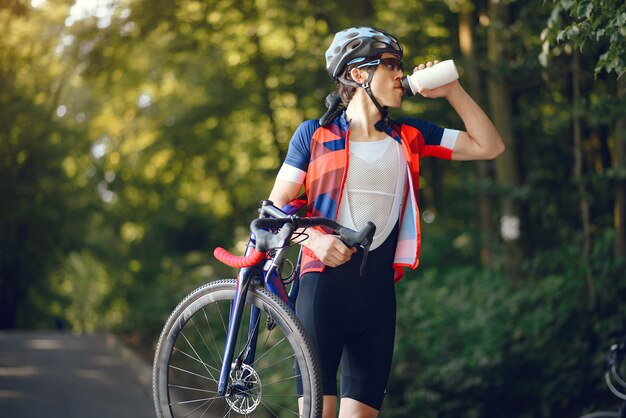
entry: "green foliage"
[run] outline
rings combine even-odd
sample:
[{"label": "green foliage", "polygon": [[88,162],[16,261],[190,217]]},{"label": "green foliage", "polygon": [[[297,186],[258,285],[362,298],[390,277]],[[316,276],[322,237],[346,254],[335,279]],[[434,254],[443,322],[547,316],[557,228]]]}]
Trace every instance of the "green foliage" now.
[{"label": "green foliage", "polygon": [[[542,35],[545,41],[544,61],[549,47],[567,41],[572,41],[574,46],[582,50],[586,46],[593,48],[600,48],[601,53],[598,57],[595,69],[596,76],[603,70],[614,72],[620,77],[626,72],[624,57],[626,53],[626,4],[618,0],[551,0],[555,5],[545,30]],[[566,16],[565,23],[562,15]]]},{"label": "green foliage", "polygon": [[417,410],[424,417],[555,417],[573,415],[583,405],[591,403],[600,408],[603,393],[608,392],[602,383],[602,372],[609,345],[618,340],[623,329],[624,306],[616,310],[608,307],[620,306],[626,287],[621,279],[625,260],[612,260],[612,238],[609,234],[596,244],[594,269],[602,279],[596,283],[602,295],[598,304],[591,308],[588,304],[588,290],[583,272],[578,262],[579,246],[577,242],[543,254],[530,261],[526,269],[527,279],[522,286],[510,283],[502,274],[485,272],[474,268],[455,268],[442,273],[431,270],[398,284],[399,306],[396,357],[389,392],[392,417],[412,417]]},{"label": "green foliage", "polygon": [[[486,37],[491,22],[486,2],[382,0],[359,2],[269,0],[236,2],[231,0],[150,2],[129,0],[101,9],[59,0],[1,5],[0,72],[0,272],[2,327],[67,327],[79,331],[113,330],[133,337],[149,352],[168,314],[183,296],[205,281],[234,274],[211,258],[211,249],[218,245],[241,251],[259,200],[267,196],[294,130],[302,120],[320,117],[324,96],[334,88],[324,69],[323,54],[335,31],[361,23],[390,29],[404,41],[406,68],[429,60],[455,58],[466,88],[472,59],[462,59],[458,31],[460,10],[471,10],[474,27],[474,58],[480,77],[478,88],[485,91],[486,78],[494,74],[509,80],[513,109],[512,130],[517,139],[523,185],[504,190],[497,186],[493,164],[488,164],[488,179],[480,179],[473,164],[423,159],[420,198],[424,221],[421,266],[398,285],[398,334],[393,375],[384,409],[385,417],[482,417],[566,417],[610,401],[600,377],[606,349],[624,329],[624,286],[619,279],[625,263],[613,254],[615,187],[625,168],[616,164],[620,122],[625,104],[617,95],[617,76],[624,73],[624,4],[605,0],[507,2],[510,22],[502,33],[506,59],[489,69]],[[529,243],[534,255],[526,261],[524,282],[512,284],[504,275],[502,242],[494,238],[495,259],[489,269],[480,264],[482,229],[477,210],[477,195],[484,192],[493,206],[490,221],[497,230],[501,199],[513,196],[526,207]],[[589,196],[592,244],[590,266],[582,265],[580,199],[573,177],[572,115],[581,115],[584,156],[582,182]],[[445,100],[408,99],[392,116],[415,115],[455,129],[464,127]],[[582,97],[574,103],[570,76],[574,50],[579,50]]]},{"label": "green foliage", "polygon": [[106,317],[102,317],[103,301],[111,292],[112,281],[109,277],[105,266],[90,254],[72,252],[58,271],[52,275],[52,289],[60,298],[52,303],[50,314],[57,318],[64,318],[72,330],[78,332],[92,332],[96,330],[110,328],[122,319],[122,311],[106,310]]},{"label": "green foliage", "polygon": [[88,226],[89,215],[98,203],[94,196],[84,193],[84,189],[94,185],[91,178],[81,170],[87,149],[82,144],[83,127],[65,125],[61,119],[68,110],[58,100],[69,78],[61,56],[53,50],[59,40],[51,36],[59,27],[59,21],[52,17],[30,12],[19,13],[3,7],[0,11],[0,21],[6,32],[0,41],[0,162],[0,237],[0,327],[14,327],[19,323],[18,310],[27,314],[32,307],[28,305],[27,298],[31,288],[45,288],[50,274],[64,258],[65,253],[82,245],[82,234]]}]

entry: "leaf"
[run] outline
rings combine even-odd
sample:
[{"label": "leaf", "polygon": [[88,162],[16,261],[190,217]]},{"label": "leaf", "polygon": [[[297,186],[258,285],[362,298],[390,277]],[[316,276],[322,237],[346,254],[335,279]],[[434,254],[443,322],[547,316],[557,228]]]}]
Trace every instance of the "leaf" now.
[{"label": "leaf", "polygon": [[600,29],[595,32],[596,37],[596,41],[599,41],[601,37],[605,34],[606,31],[604,29]]},{"label": "leaf", "polygon": [[582,1],[578,6],[576,12],[577,17],[583,17],[583,16],[587,19],[591,19],[591,14],[593,11],[593,4],[589,1]]},{"label": "leaf", "polygon": [[566,32],[567,39],[573,39],[579,35],[581,31],[579,26],[576,24],[573,25],[569,27],[569,28]]}]

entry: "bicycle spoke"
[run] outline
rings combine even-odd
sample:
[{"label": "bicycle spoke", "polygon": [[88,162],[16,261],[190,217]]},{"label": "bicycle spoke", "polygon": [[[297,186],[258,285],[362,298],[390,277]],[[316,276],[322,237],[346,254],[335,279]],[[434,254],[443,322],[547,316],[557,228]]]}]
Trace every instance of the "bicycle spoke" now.
[{"label": "bicycle spoke", "polygon": [[211,398],[213,399],[204,399],[202,404],[201,404],[191,411],[184,416],[183,418],[186,418],[190,416],[195,412],[201,408],[208,403],[209,403],[209,405],[205,411],[205,413],[213,402],[214,402],[215,398]]},{"label": "bicycle spoke", "polygon": [[[217,360],[216,359],[214,353],[213,355],[213,350],[211,350],[205,340],[203,335],[200,331],[196,323],[192,317],[190,320],[195,328],[198,335],[207,351],[212,358],[213,361]],[[210,324],[207,324],[209,328],[209,330],[211,329]],[[213,333],[210,330],[211,334]],[[218,362],[221,363],[221,362],[222,361]]]},{"label": "bicycle spoke", "polygon": [[232,409],[227,405],[225,409],[225,412],[223,416],[222,417],[222,418],[226,418],[226,417],[231,415]]},{"label": "bicycle spoke", "polygon": [[203,398],[191,400],[183,401],[179,401],[171,403],[173,405],[184,405],[192,403],[201,402],[205,402],[212,401],[219,398],[218,396],[214,397],[208,398]]},{"label": "bicycle spoke", "polygon": [[[299,416],[299,412],[293,410],[274,403],[273,402],[269,402],[262,399],[261,402],[270,413],[276,417],[279,417],[269,405],[273,405],[278,409],[280,409],[286,411],[291,414],[295,416]],[[297,403],[296,401],[296,408],[298,408]]]},{"label": "bicycle spoke", "polygon": [[295,353],[284,358],[266,366],[264,368],[256,369],[257,373],[261,374],[264,371],[270,369],[278,364],[283,362],[287,360],[290,360],[295,358]]},{"label": "bicycle spoke", "polygon": [[298,375],[295,375],[288,377],[275,381],[269,383],[263,384],[263,387],[267,387],[270,386],[287,381],[295,379],[299,377]]},{"label": "bicycle spoke", "polygon": [[194,347],[191,343],[186,336],[184,332],[180,331],[182,332],[180,333],[188,344],[196,356],[196,359],[204,366],[206,371],[214,378],[211,373],[207,364],[203,361],[202,360],[200,356],[197,352]]},{"label": "bicycle spoke", "polygon": [[[205,367],[206,368],[207,367],[212,369],[217,372],[219,372],[220,371],[216,368],[191,355],[180,349],[174,346],[173,351],[174,351],[183,355],[199,363]],[[209,374],[211,374],[213,380],[216,380],[215,379],[210,372]]]},{"label": "bicycle spoke", "polygon": [[200,392],[209,393],[217,395],[217,392],[208,390],[207,389],[195,388],[184,386],[172,384],[168,384],[168,387],[176,388],[181,389],[187,390]]},{"label": "bicycle spoke", "polygon": [[213,397],[211,398],[204,398],[192,400],[176,402],[174,405],[181,406],[187,405],[199,402],[201,402],[201,404],[197,406],[192,410],[187,412],[183,418],[189,417],[197,411],[206,406],[201,416],[205,415],[214,403],[216,399],[219,399],[219,397]]},{"label": "bicycle spoke", "polygon": [[172,369],[201,378],[212,382],[217,383],[217,382],[218,381],[211,377],[211,378],[195,373],[189,370],[183,369],[172,365],[168,366]]},{"label": "bicycle spoke", "polygon": [[[207,412],[208,412],[212,405],[214,401],[213,399],[205,409],[200,417],[200,418],[204,417]],[[186,418],[185,416],[184,418]]]},{"label": "bicycle spoke", "polygon": [[[163,411],[163,415],[172,418],[207,418],[213,416],[228,418],[274,418],[297,417],[299,413],[296,381],[301,375],[293,368],[297,364],[302,364],[305,377],[305,415],[317,415],[320,411],[321,395],[311,383],[311,378],[318,378],[309,362],[311,356],[293,313],[288,312],[274,296],[261,287],[252,286],[244,306],[235,344],[232,364],[236,365],[227,377],[226,395],[219,396],[217,391],[224,355],[224,346],[232,319],[236,286],[235,281],[221,281],[200,288],[186,299],[168,321],[160,340],[155,361],[155,406]],[[245,357],[249,357],[252,364],[241,362]]]},{"label": "bicycle spoke", "polygon": [[[204,319],[206,323],[213,342],[213,344],[217,349],[218,345],[217,342],[213,333],[213,328],[210,323],[208,316],[206,312],[206,307],[202,307],[202,312],[204,316]],[[221,354],[219,350],[216,350],[217,355],[219,360],[216,364],[222,364],[223,360]],[[220,309],[220,305],[216,302],[216,310],[217,310],[220,317],[221,318],[222,317]],[[224,328],[224,332],[226,335],[226,331]],[[223,318],[222,321],[223,326],[223,322]]]},{"label": "bicycle spoke", "polygon": [[[224,332],[226,335],[228,327],[221,309],[220,308],[220,304],[216,302],[217,308],[218,313],[221,321]],[[233,305],[233,301],[229,301],[228,306],[228,311],[226,312],[232,312]]]},{"label": "bicycle spoke", "polygon": [[283,337],[281,340],[276,343],[271,347],[264,351],[262,355],[257,358],[254,363],[258,363],[258,361],[262,359],[277,347],[284,341],[286,340],[286,337]]},{"label": "bicycle spoke", "polygon": [[[244,355],[248,347],[250,347],[252,339],[252,330],[254,329],[258,329],[260,323],[261,315],[258,315],[257,318],[256,322],[253,326],[249,326],[247,334],[247,340],[245,344],[241,349],[240,354],[240,356]],[[249,319],[248,322],[249,324]]]}]

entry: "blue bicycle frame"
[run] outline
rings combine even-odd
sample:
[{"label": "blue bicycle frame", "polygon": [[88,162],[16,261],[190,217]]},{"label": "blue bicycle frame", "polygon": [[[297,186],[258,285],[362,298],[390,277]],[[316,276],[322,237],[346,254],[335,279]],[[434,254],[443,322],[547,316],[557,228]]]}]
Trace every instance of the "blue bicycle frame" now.
[{"label": "blue bicycle frame", "polygon": [[[298,290],[298,282],[296,278],[288,294],[280,274],[279,267],[283,260],[287,249],[287,242],[282,248],[278,249],[273,259],[265,259],[257,266],[241,268],[237,275],[234,302],[230,315],[225,348],[218,386],[218,392],[219,396],[225,396],[231,370],[235,347],[240,327],[247,294],[250,286],[254,278],[262,277],[266,287],[284,301],[293,310]],[[249,330],[247,338],[248,343],[246,351],[239,356],[235,367],[239,367],[243,364],[251,365],[254,361],[256,344],[258,336],[260,312],[259,308],[252,306],[251,309]],[[287,217],[286,213],[271,204],[264,202],[260,209],[261,217],[272,217],[276,218]],[[255,238],[252,233],[245,254],[249,254],[255,246]]]},{"label": "blue bicycle frame", "polygon": [[[317,217],[307,218],[290,217],[290,223],[280,219],[289,218],[288,214],[274,206],[270,201],[263,201],[260,211],[260,219],[255,220],[251,225],[251,229],[257,233],[259,239],[252,234],[244,258],[252,253],[253,249],[257,246],[276,250],[270,259],[264,258],[255,266],[240,269],[236,281],[234,304],[231,311],[227,335],[227,339],[218,387],[218,394],[225,397],[230,373],[233,366],[240,369],[243,364],[251,366],[254,361],[256,342],[258,337],[260,312],[258,308],[251,306],[251,316],[246,348],[239,356],[236,363],[232,364],[235,345],[237,339],[247,295],[249,288],[253,281],[261,280],[267,289],[279,297],[293,310],[298,290],[299,280],[295,280],[288,294],[282,281],[280,268],[283,264],[292,234],[297,227],[326,226],[338,233],[344,243],[350,247],[360,246],[363,250],[363,255],[361,263],[361,274],[363,276],[369,250],[376,228],[374,224],[369,222],[358,231],[348,229],[329,219]],[[271,230],[273,222],[269,218],[280,218],[278,224],[282,225],[278,233],[272,234],[272,241],[266,241],[267,237],[261,235],[262,228],[256,224],[266,224]],[[297,211],[298,205],[290,206],[289,213]],[[294,273],[298,277],[299,260]],[[237,389],[245,391],[246,387]]]}]

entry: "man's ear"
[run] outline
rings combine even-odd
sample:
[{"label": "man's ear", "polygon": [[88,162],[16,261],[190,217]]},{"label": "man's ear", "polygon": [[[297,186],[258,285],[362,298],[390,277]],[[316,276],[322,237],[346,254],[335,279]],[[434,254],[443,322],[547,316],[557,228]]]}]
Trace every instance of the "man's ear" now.
[{"label": "man's ear", "polygon": [[367,80],[367,72],[364,70],[356,68],[352,68],[350,71],[351,76],[354,81],[361,84],[366,82]]}]

